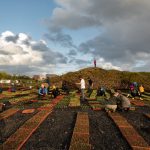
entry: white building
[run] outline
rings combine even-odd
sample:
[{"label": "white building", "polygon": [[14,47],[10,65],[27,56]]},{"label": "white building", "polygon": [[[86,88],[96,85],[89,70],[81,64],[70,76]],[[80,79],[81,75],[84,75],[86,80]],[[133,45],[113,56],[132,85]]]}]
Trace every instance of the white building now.
[{"label": "white building", "polygon": [[11,80],[0,80],[0,83],[6,84],[10,84],[11,82]]}]

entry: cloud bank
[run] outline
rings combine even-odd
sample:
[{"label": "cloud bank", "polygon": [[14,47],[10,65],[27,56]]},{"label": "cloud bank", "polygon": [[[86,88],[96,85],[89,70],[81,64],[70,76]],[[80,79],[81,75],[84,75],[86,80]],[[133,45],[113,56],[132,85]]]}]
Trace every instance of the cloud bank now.
[{"label": "cloud bank", "polygon": [[38,41],[35,41],[30,37],[24,33],[15,34],[9,31],[5,31],[7,32],[3,32],[0,36],[0,69],[5,71],[9,70],[11,72],[9,73],[29,74],[39,73],[41,74],[45,72],[50,72],[53,67],[60,64],[66,64],[67,62],[67,58],[60,53],[58,52],[53,51],[47,46],[46,42],[42,40]]},{"label": "cloud bank", "polygon": [[[149,59],[150,51],[150,12],[150,1],[146,0],[139,1],[135,0],[122,0],[124,1],[116,0],[68,0],[55,0],[58,6],[53,12],[53,16],[51,17],[48,25],[49,29],[49,33],[57,35],[61,32],[61,36],[53,37],[59,44],[64,45],[61,43],[69,43],[70,47],[76,48],[79,53],[85,54],[89,54],[94,57],[98,60],[102,58],[104,60],[104,64],[105,68],[110,68],[111,65],[114,68],[120,68],[121,70],[138,71],[150,71],[149,65],[150,63]],[[65,29],[72,31],[76,31],[81,30],[86,28],[90,30],[91,29],[96,29],[99,34],[93,38],[86,40],[78,46],[73,46],[75,45],[73,39],[70,35],[65,33]],[[62,40],[64,35],[64,37],[68,36],[70,38],[63,38],[66,40]],[[73,53],[71,49],[70,54]],[[105,65],[109,63],[110,65]],[[52,36],[51,34],[48,35]]]}]

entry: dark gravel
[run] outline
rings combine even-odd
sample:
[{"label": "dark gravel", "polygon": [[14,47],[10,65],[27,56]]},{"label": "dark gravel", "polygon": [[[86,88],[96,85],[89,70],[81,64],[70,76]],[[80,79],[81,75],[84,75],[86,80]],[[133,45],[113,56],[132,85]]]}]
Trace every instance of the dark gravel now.
[{"label": "dark gravel", "polygon": [[130,111],[125,113],[121,112],[120,114],[125,117],[130,124],[133,125],[133,126],[138,132],[145,140],[150,146],[150,119],[149,119],[142,114],[145,113],[149,113],[150,115],[150,107],[146,106],[142,107],[139,107],[135,110],[137,111]]},{"label": "dark gravel", "polygon": [[115,125],[113,121],[107,116],[106,112],[100,111],[98,112],[91,113],[89,114],[90,126],[90,142],[92,145],[93,146],[92,149],[97,150],[129,150],[131,149],[126,141],[122,136],[119,130]]},{"label": "dark gravel", "polygon": [[[77,112],[82,111],[88,112],[89,116],[90,126],[90,144],[92,145],[92,149],[97,150],[129,150],[131,149],[127,142],[122,136],[119,130],[111,119],[106,112],[102,111],[92,111],[88,107],[84,108],[75,108],[55,109],[41,125],[31,137],[24,146],[22,150],[69,150],[70,142],[72,135],[76,119]],[[145,140],[150,144],[150,134],[147,130],[150,126],[150,120],[143,115],[143,113],[150,113],[150,107],[147,106],[143,107],[138,107],[135,111],[123,112],[118,112],[127,119],[130,124],[134,126],[134,127]],[[23,123],[35,114],[24,114],[18,113],[0,123],[0,130],[2,134],[3,141],[17,130]]]},{"label": "dark gravel", "polygon": [[70,142],[72,135],[75,122],[76,118],[76,113],[75,111],[61,110],[55,110],[52,114],[48,116],[48,117],[37,130],[32,136],[23,148],[23,150],[29,149],[32,150],[65,150],[69,148]]},{"label": "dark gravel", "polygon": [[0,121],[0,143],[3,143],[8,137],[14,133],[15,133],[15,131],[29,119],[38,112],[36,110],[34,113],[30,114],[23,114],[20,112],[18,112],[12,116],[6,119]]}]

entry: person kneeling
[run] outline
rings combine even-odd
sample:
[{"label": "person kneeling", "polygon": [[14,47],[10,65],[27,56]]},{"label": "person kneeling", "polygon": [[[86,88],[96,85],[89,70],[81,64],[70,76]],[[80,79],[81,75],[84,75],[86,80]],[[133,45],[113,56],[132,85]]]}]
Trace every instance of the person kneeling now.
[{"label": "person kneeling", "polygon": [[130,109],[131,105],[130,100],[125,96],[120,93],[122,92],[118,90],[114,95],[117,99],[117,106],[119,110],[124,111],[128,111]]},{"label": "person kneeling", "polygon": [[43,83],[39,89],[38,94],[39,99],[40,99],[46,96],[47,94],[47,90],[45,86],[44,85]]},{"label": "person kneeling", "polygon": [[52,93],[53,97],[56,98],[59,94],[60,96],[60,92],[58,88],[58,87],[53,86]]}]

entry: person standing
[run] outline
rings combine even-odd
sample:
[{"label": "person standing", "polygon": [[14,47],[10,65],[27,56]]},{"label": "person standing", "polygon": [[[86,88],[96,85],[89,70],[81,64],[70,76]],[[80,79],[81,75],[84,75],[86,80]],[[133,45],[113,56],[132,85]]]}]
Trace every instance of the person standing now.
[{"label": "person standing", "polygon": [[87,93],[90,94],[88,96],[89,98],[92,93],[93,89],[93,82],[90,77],[89,79],[88,77],[88,89]]},{"label": "person standing", "polygon": [[84,101],[85,99],[85,92],[84,94],[85,86],[85,81],[80,75],[79,79],[80,77],[80,83],[76,83],[76,84],[80,84],[81,92],[81,101]]},{"label": "person standing", "polygon": [[96,67],[96,59],[94,59],[94,67]]}]

